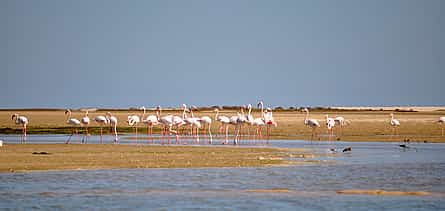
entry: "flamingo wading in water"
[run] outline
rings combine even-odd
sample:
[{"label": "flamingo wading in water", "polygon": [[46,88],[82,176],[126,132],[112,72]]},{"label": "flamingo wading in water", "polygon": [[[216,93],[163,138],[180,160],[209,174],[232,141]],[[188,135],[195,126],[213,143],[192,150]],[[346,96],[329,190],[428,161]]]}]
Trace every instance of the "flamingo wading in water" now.
[{"label": "flamingo wading in water", "polygon": [[15,124],[20,125],[22,126],[21,143],[25,143],[26,141],[26,132],[27,124],[29,123],[28,118],[24,116],[20,116],[20,115],[16,113],[12,115],[12,120],[15,120]]},{"label": "flamingo wading in water", "polygon": [[66,121],[66,123],[72,127],[72,132],[71,134],[65,143],[66,144],[68,144],[70,140],[74,133],[75,131],[76,137],[76,142],[77,144],[78,132],[78,128],[81,124],[81,123],[78,119],[72,118],[71,117],[72,113],[70,109],[68,109],[65,111],[65,115],[68,115],[68,117]]},{"label": "flamingo wading in water", "polygon": [[304,107],[303,112],[306,112],[306,115],[304,119],[304,124],[307,126],[311,127],[312,129],[311,141],[313,140],[314,136],[316,133],[316,129],[321,126],[320,125],[319,122],[315,119],[309,119],[309,111],[306,107],[305,109]]},{"label": "flamingo wading in water", "polygon": [[213,111],[216,112],[215,116],[215,120],[220,122],[221,124],[221,125],[219,129],[219,134],[221,135],[224,128],[225,128],[225,141],[222,141],[222,144],[226,143],[227,145],[228,141],[228,127],[230,123],[230,119],[226,116],[223,116],[219,115],[219,108],[218,110],[217,108]]},{"label": "flamingo wading in water", "polygon": [[143,123],[147,125],[147,129],[148,137],[151,138],[151,142],[154,143],[153,130],[153,126],[157,125],[159,124],[158,117],[158,109],[156,109],[156,115],[150,115],[145,119],[143,119]]},{"label": "flamingo wading in water", "polygon": [[331,119],[327,113],[325,116],[326,121],[326,125],[328,132],[328,141],[331,141],[331,139],[333,136],[334,135],[333,132],[335,124],[335,121],[332,117]]},{"label": "flamingo wading in water", "polygon": [[118,139],[117,126],[118,121],[116,117],[111,114],[111,112],[107,112],[106,115],[106,117],[109,123],[112,128],[112,132],[114,136],[114,143],[117,143]]},{"label": "flamingo wading in water", "polygon": [[338,116],[334,118],[335,124],[340,126],[339,129],[340,127],[339,135],[337,136],[341,136],[343,133],[343,127],[349,125],[350,123],[350,121],[345,119],[345,118],[341,116]]},{"label": "flamingo wading in water", "polygon": [[394,114],[392,113],[390,113],[390,118],[391,116],[390,123],[390,124],[392,128],[391,140],[394,136],[398,136],[398,127],[400,127],[400,123],[399,120],[398,120],[394,118]]},{"label": "flamingo wading in water", "polygon": [[88,110],[86,110],[85,115],[81,120],[81,124],[84,128],[84,135],[82,139],[82,143],[86,143],[88,135],[89,135],[88,132],[88,126],[90,122],[90,119],[88,115]]},{"label": "flamingo wading in water", "polygon": [[103,141],[103,126],[108,124],[109,123],[109,119],[105,116],[99,115],[101,116],[97,116],[94,118],[95,122],[99,124],[100,128],[100,142],[102,145]]}]

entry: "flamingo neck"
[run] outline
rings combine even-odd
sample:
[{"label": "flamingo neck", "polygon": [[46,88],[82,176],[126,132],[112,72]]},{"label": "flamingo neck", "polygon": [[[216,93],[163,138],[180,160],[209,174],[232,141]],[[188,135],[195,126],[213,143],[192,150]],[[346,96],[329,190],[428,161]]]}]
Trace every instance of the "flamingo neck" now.
[{"label": "flamingo neck", "polygon": [[69,118],[70,120],[72,113],[71,115],[71,111],[68,111],[68,117],[66,121],[67,122],[69,122]]},{"label": "flamingo neck", "polygon": [[219,110],[216,110],[215,119],[216,122],[218,120]]},{"label": "flamingo neck", "polygon": [[187,109],[185,105],[183,108],[182,118],[185,119],[187,118],[186,111],[186,110]]}]

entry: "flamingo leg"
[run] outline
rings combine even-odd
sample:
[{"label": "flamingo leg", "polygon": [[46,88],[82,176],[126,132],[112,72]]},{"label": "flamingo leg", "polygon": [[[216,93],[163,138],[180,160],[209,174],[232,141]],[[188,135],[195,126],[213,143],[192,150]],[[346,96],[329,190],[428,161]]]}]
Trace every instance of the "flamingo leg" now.
[{"label": "flamingo leg", "polygon": [[78,129],[77,128],[75,129],[76,135],[76,144],[78,144]]},{"label": "flamingo leg", "polygon": [[25,131],[25,127],[23,127],[22,130],[21,139],[21,143],[24,143],[24,137]]},{"label": "flamingo leg", "polygon": [[24,129],[24,143],[26,143],[27,133],[27,128],[25,124]]},{"label": "flamingo leg", "polygon": [[165,126],[163,126],[161,130],[162,136],[162,145],[164,145],[165,135]]},{"label": "flamingo leg", "polygon": [[[203,133],[203,139],[206,140],[207,138],[206,125],[204,125],[202,135]],[[205,141],[202,142],[205,144]]]},{"label": "flamingo leg", "polygon": [[70,140],[74,133],[74,129],[70,130],[72,131],[71,135],[69,137],[66,141],[65,144],[68,144]]},{"label": "flamingo leg", "polygon": [[198,145],[200,141],[199,138],[199,127],[196,127],[196,141]]},{"label": "flamingo leg", "polygon": [[240,132],[240,126],[238,125],[235,126],[235,130],[234,133],[235,131],[234,145],[237,145],[238,143],[238,139]]},{"label": "flamingo leg", "polygon": [[103,129],[101,125],[100,130],[100,142],[102,145],[103,141]]},{"label": "flamingo leg", "polygon": [[208,130],[208,131],[210,139],[209,143],[212,144],[213,144],[213,139],[211,131],[211,126],[209,123]]}]

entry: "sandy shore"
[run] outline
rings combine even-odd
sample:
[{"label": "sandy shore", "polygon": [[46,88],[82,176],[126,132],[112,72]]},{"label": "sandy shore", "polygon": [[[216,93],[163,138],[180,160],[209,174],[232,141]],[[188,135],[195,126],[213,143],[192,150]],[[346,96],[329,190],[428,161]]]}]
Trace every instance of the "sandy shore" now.
[{"label": "sandy shore", "polygon": [[[327,113],[331,117],[341,116],[350,121],[350,125],[343,127],[336,126],[334,130],[336,136],[335,139],[347,141],[400,141],[406,139],[419,142],[445,142],[445,136],[442,136],[442,129],[444,125],[437,124],[437,121],[440,116],[445,116],[445,110],[441,107],[338,107],[345,110],[333,110],[329,111],[319,110],[311,111],[310,118],[317,119],[321,125],[317,130],[320,135],[316,140],[327,140],[325,122],[325,116]],[[66,124],[66,117],[63,110],[22,110],[18,111],[10,110],[0,110],[0,133],[5,133],[20,134],[20,127],[14,124],[11,118],[12,113],[17,113],[27,116],[30,120],[28,128],[28,133],[69,133],[70,129]],[[288,110],[281,110],[279,111],[274,111],[274,118],[278,123],[278,127],[272,129],[272,135],[271,139],[298,139],[309,140],[311,137],[311,129],[303,125],[305,114],[300,111]],[[130,114],[140,114],[140,111],[134,110],[120,110],[118,111],[111,111],[118,119],[118,132],[123,133],[132,132],[132,128],[128,127],[125,121]],[[389,123],[390,120],[389,113],[394,113],[396,118],[400,121],[401,125],[399,129],[400,136],[395,137],[391,137],[392,129]],[[211,110],[195,111],[195,116],[206,116],[214,117],[215,113]],[[91,134],[98,134],[99,128],[97,124],[93,122],[89,125]],[[228,117],[236,115],[237,110],[223,110],[219,113]],[[173,114],[181,116],[181,110],[172,110],[168,111],[164,111],[162,115]],[[84,112],[78,111],[73,111],[73,118],[81,119],[84,115]],[[95,116],[102,115],[108,111],[97,111],[89,113],[92,120]],[[217,133],[220,123],[214,121],[212,125],[213,134]],[[139,133],[147,133],[147,128],[141,124],[139,126]],[[260,117],[259,111],[255,110],[252,113],[254,118]],[[250,134],[254,134],[255,128],[252,126],[249,127]],[[155,127],[154,132],[160,134],[160,127]],[[230,126],[229,132],[233,135],[234,127]],[[147,115],[155,113],[153,111],[149,111]],[[353,110],[355,109],[363,109],[365,110]],[[79,128],[81,132],[83,128]],[[366,109],[373,109],[372,111]]]},{"label": "sandy shore", "polygon": [[188,168],[211,167],[254,167],[280,165],[287,165],[292,164],[284,158],[291,157],[313,157],[313,155],[307,156],[307,152],[295,149],[257,148],[231,147],[161,146],[133,145],[93,144],[87,144],[83,145],[77,144],[5,144],[0,149],[0,172],[14,172],[48,170],[73,170],[96,169],[144,168]]}]

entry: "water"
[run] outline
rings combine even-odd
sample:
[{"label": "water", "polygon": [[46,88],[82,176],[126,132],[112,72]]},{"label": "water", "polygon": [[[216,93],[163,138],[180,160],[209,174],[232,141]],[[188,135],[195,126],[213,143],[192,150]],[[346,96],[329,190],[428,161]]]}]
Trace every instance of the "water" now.
[{"label": "water", "polygon": [[[409,150],[401,150],[397,143],[352,143],[344,142],[326,143],[298,141],[271,141],[271,147],[305,148],[332,155],[327,149],[332,148],[339,150],[352,146],[352,153],[337,153],[333,156],[324,156],[318,159],[329,162],[302,166],[251,168],[226,168],[115,170],[63,171],[24,173],[8,173],[0,174],[0,209],[87,209],[91,208],[116,209],[165,210],[200,209],[225,209],[268,210],[272,209],[295,210],[380,210],[384,209],[399,210],[445,210],[445,144],[412,143]],[[349,195],[337,194],[337,191],[346,189],[378,189],[404,191],[426,191],[434,193],[428,196],[393,196]],[[52,142],[62,143],[67,136],[29,136],[29,142]],[[5,143],[16,142],[12,136],[0,136]],[[260,192],[254,190],[272,190],[274,189],[284,189],[288,192]]]}]

